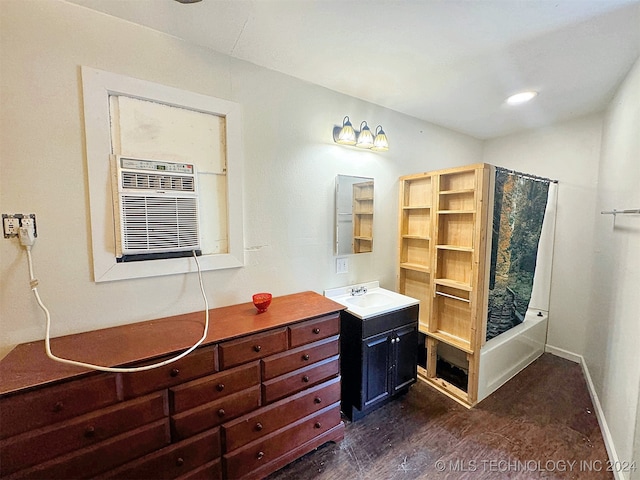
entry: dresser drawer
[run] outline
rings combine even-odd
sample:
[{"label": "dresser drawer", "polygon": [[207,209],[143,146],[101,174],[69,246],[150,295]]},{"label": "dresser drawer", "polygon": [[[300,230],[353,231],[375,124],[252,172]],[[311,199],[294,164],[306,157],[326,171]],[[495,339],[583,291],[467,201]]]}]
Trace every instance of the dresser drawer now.
[{"label": "dresser drawer", "polygon": [[293,348],[325,338],[339,334],[339,314],[336,313],[329,316],[325,316],[318,319],[306,321],[289,327],[290,345]]},{"label": "dresser drawer", "polygon": [[179,384],[189,380],[207,375],[215,372],[215,347],[206,347],[195,351],[181,359],[161,367],[146,371],[131,373],[123,373],[117,375],[122,398],[127,399],[147,393]]},{"label": "dresser drawer", "polygon": [[265,357],[286,350],[287,346],[287,328],[282,328],[264,333],[252,335],[219,344],[220,369],[222,370]]},{"label": "dresser drawer", "polygon": [[225,440],[226,453],[231,451],[257,439],[265,436],[289,424],[340,400],[340,377],[338,377],[277,402],[224,424],[222,428],[222,433]]},{"label": "dresser drawer", "polygon": [[0,475],[5,475],[43,462],[50,459],[100,442],[167,416],[166,394],[157,393],[142,398],[122,403],[46,427],[25,433],[0,441]]},{"label": "dresser drawer", "polygon": [[80,415],[118,402],[115,375],[108,374],[93,376],[16,395],[0,398],[0,438],[6,438],[30,430],[48,425]]},{"label": "dresser drawer", "polygon": [[93,446],[78,450],[25,470],[21,470],[6,478],[11,479],[29,479],[66,480],[74,478],[90,478],[136,458],[143,456],[170,443],[168,419],[163,419],[107,440]]},{"label": "dresser drawer", "polygon": [[260,406],[260,387],[256,386],[251,388],[222,398],[216,401],[208,403],[175,415],[171,417],[172,430],[175,438],[180,439],[186,438],[208,429],[219,425],[226,421],[234,418],[256,409]]},{"label": "dresser drawer", "polygon": [[171,413],[178,413],[193,408],[202,404],[211,402],[229,395],[246,389],[260,383],[260,369],[259,362],[256,361],[248,365],[242,366],[219,373],[185,383],[170,389],[169,394],[171,409]]},{"label": "dresser drawer", "polygon": [[223,456],[223,460],[227,478],[239,479],[252,471],[278,458],[294,448],[327,431],[340,423],[340,406],[338,402],[300,420],[263,438],[248,444],[241,448]]},{"label": "dresser drawer", "polygon": [[338,354],[339,352],[339,335],[310,344],[304,345],[295,349],[271,356],[262,360],[263,379],[268,380],[284,374],[310,365],[319,361]]},{"label": "dresser drawer", "polygon": [[339,374],[339,356],[334,356],[304,368],[262,383],[263,399],[266,405],[284,397],[298,392]]},{"label": "dresser drawer", "polygon": [[207,472],[214,472],[217,466],[212,464],[220,455],[220,434],[218,428],[204,432],[199,435],[162,449],[135,460],[107,473],[99,478],[138,479],[172,479],[191,474],[193,470],[205,466],[203,476],[192,478],[216,478],[209,477]]},{"label": "dresser drawer", "polygon": [[219,458],[198,468],[176,478],[176,480],[200,480],[204,479],[211,480],[222,480],[222,466],[221,459]]}]

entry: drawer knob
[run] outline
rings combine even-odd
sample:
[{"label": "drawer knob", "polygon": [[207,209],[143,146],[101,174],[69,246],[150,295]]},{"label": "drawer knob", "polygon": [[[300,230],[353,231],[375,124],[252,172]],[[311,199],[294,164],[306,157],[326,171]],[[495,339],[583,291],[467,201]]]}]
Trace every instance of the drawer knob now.
[{"label": "drawer knob", "polygon": [[320,422],[316,422],[314,425],[314,428],[318,429],[322,427],[322,424]]},{"label": "drawer knob", "polygon": [[308,383],[309,381],[309,377],[306,375],[302,377],[302,381],[305,383]]},{"label": "drawer knob", "polygon": [[320,397],[315,397],[314,399],[314,403],[319,404],[323,401],[322,400]]},{"label": "drawer knob", "polygon": [[261,346],[259,345],[255,345],[254,347],[254,351],[256,352],[260,352],[261,350]]},{"label": "drawer knob", "polygon": [[257,422],[255,426],[256,431],[260,431],[264,428],[262,424],[259,422]]},{"label": "drawer knob", "polygon": [[319,334],[320,333],[320,329],[316,327],[316,328],[313,329],[313,333],[315,334]]},{"label": "drawer knob", "polygon": [[261,452],[258,452],[256,456],[258,460],[261,460],[264,456],[264,452],[260,451]]},{"label": "drawer knob", "polygon": [[55,412],[59,412],[63,410],[64,406],[63,402],[57,402],[54,404],[53,411]]},{"label": "drawer knob", "polygon": [[224,417],[226,413],[224,409],[219,409],[218,412],[218,416],[220,417]]},{"label": "drawer knob", "polygon": [[180,467],[180,466],[184,465],[184,459],[182,457],[178,457],[176,460],[176,466]]},{"label": "drawer knob", "polygon": [[170,372],[170,376],[172,377],[176,377],[178,376],[180,372],[179,369],[175,368],[173,368]]},{"label": "drawer knob", "polygon": [[93,426],[89,426],[85,429],[84,436],[87,438],[93,438],[95,435],[95,427]]},{"label": "drawer knob", "polygon": [[222,392],[224,390],[225,386],[225,385],[221,383],[222,384],[218,384],[216,388],[218,392]]},{"label": "drawer knob", "polygon": [[304,354],[302,357],[302,358],[304,361],[308,361],[310,358],[309,354]]}]

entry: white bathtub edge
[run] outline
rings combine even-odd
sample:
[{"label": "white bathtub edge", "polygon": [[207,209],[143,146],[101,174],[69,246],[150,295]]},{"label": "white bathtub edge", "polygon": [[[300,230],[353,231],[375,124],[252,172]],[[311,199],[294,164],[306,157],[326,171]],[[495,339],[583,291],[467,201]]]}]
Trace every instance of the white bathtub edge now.
[{"label": "white bathtub edge", "polygon": [[543,354],[545,350],[546,331],[548,322],[548,315],[539,317],[530,310],[525,317],[525,321],[517,326],[486,342],[480,352],[480,362],[478,376],[478,402],[482,401],[498,389]]}]

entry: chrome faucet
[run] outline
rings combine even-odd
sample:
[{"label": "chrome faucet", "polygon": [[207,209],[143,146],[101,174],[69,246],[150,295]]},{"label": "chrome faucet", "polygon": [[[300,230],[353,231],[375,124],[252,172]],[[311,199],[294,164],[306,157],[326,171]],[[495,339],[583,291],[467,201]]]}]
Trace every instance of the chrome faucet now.
[{"label": "chrome faucet", "polygon": [[351,296],[359,296],[363,295],[367,293],[367,287],[363,285],[364,286],[355,287],[351,288],[350,291]]}]

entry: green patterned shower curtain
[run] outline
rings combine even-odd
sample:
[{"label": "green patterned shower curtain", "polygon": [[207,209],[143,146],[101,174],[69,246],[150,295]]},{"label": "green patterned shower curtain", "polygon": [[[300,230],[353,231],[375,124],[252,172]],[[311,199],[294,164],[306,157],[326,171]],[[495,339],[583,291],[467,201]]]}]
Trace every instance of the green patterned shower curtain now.
[{"label": "green patterned shower curtain", "polygon": [[539,241],[548,197],[549,181],[496,167],[489,293],[487,331],[486,340],[490,339],[521,323],[527,310],[531,296]]}]

